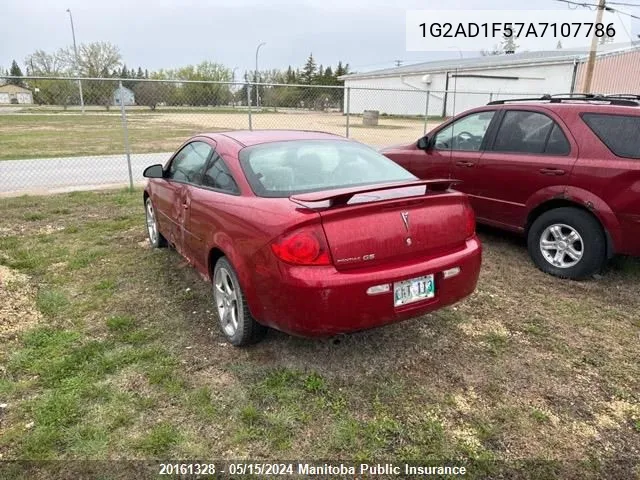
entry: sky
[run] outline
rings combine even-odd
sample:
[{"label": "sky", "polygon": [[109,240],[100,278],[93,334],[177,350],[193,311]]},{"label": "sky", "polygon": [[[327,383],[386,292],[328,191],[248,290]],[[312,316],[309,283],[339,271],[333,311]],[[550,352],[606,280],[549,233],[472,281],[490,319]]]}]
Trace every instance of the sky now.
[{"label": "sky", "polygon": [[[260,50],[259,69],[285,68],[289,65],[301,67],[311,52],[319,65],[335,65],[340,60],[349,63],[354,70],[363,71],[394,66],[394,60],[402,60],[404,64],[447,58],[454,58],[460,54],[453,45],[443,52],[408,52],[405,45],[406,11],[413,9],[515,9],[518,2],[503,0],[450,0],[446,2],[422,0],[270,0],[34,0],[19,2],[7,0],[0,10],[0,67],[8,68],[14,58],[23,66],[25,56],[37,49],[53,51],[71,44],[71,34],[67,7],[73,11],[77,42],[108,41],[118,46],[128,67],[148,69],[173,68],[206,60],[222,63],[230,68],[238,67],[238,79],[245,70],[254,69],[256,45],[267,42]],[[539,0],[535,8],[567,10],[567,5],[552,0]],[[640,8],[623,7],[640,16]],[[478,51],[461,53],[465,56],[479,55]],[[634,24],[631,34],[635,37],[638,25]],[[531,5],[522,1],[522,8]]]}]

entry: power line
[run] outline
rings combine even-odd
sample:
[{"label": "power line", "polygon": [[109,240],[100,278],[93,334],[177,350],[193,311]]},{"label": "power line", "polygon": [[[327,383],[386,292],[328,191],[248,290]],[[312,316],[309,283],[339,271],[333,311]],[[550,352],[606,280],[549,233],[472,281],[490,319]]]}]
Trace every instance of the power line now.
[{"label": "power line", "polygon": [[[589,3],[585,2],[577,2],[569,0],[556,0],[556,1],[572,5],[579,6],[587,8],[593,7],[598,8],[598,4]],[[640,16],[637,16],[632,14],[609,6],[605,6],[604,10],[614,13],[617,13],[628,16],[632,18],[640,20]],[[608,4],[621,4],[614,2],[608,2]],[[640,5],[633,5],[637,7],[640,7]]]},{"label": "power line", "polygon": [[635,7],[640,8],[640,3],[636,3],[618,2],[608,2],[609,4],[614,5],[624,6]]}]

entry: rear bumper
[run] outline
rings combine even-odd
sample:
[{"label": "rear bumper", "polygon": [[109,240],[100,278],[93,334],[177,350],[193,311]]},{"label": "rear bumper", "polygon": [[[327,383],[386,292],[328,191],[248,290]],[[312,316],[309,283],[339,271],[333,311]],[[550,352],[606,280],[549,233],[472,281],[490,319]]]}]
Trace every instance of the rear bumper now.
[{"label": "rear bumper", "polygon": [[[481,244],[476,236],[467,240],[463,248],[455,252],[420,262],[350,271],[338,271],[333,267],[298,267],[281,265],[281,279],[270,278],[269,288],[260,288],[259,300],[261,307],[258,312],[253,312],[261,323],[294,335],[309,336],[328,336],[368,329],[418,316],[452,304],[471,294],[476,287],[481,265]],[[435,278],[436,294],[434,298],[395,308],[393,304],[393,291],[374,295],[367,294],[367,289],[374,286],[418,277],[434,273]],[[460,267],[460,274],[445,279],[442,272],[455,267]],[[266,285],[263,278],[259,283]]]}]

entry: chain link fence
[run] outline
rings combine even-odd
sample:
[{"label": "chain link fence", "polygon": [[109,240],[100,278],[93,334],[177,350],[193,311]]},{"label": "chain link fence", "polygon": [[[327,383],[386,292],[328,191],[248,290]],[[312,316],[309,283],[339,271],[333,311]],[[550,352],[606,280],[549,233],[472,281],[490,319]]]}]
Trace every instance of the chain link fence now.
[{"label": "chain link fence", "polygon": [[49,192],[114,185],[132,185],[141,181],[143,168],[151,164],[164,162],[187,137],[198,133],[242,129],[284,129],[325,131],[354,139],[377,148],[392,144],[413,142],[445,118],[502,97],[498,93],[449,91],[397,90],[308,85],[100,78],[0,77],[0,194]]}]

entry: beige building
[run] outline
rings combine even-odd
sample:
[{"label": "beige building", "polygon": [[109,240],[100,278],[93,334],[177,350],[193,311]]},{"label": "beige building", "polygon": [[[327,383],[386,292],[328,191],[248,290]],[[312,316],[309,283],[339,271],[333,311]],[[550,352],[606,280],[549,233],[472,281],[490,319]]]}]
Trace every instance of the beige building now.
[{"label": "beige building", "polygon": [[0,86],[0,104],[33,104],[33,97],[32,93],[29,89],[19,86],[11,84],[7,84]]}]

